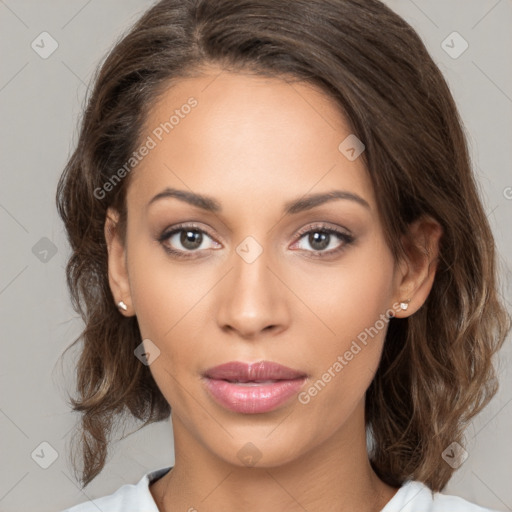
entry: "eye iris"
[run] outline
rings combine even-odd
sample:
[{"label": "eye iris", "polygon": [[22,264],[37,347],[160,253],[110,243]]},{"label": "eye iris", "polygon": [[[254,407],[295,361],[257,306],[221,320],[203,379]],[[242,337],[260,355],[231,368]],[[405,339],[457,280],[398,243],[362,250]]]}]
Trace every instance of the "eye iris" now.
[{"label": "eye iris", "polygon": [[180,243],[186,248],[191,250],[196,249],[201,246],[202,240],[202,233],[197,231],[189,230],[183,230],[180,237]]},{"label": "eye iris", "polygon": [[[320,232],[316,232],[310,233],[309,238],[309,242],[315,250],[321,250],[326,248],[329,244],[329,240],[330,234]],[[314,244],[320,244],[319,247]]]}]

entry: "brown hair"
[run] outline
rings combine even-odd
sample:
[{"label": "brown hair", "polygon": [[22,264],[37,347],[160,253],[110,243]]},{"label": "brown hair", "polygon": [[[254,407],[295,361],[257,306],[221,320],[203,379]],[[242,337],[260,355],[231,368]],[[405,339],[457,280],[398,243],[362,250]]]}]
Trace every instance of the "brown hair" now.
[{"label": "brown hair", "polygon": [[80,480],[85,487],[104,467],[114,420],[128,413],[147,424],[168,418],[171,410],[148,369],[132,353],[141,340],[136,317],[126,318],[118,313],[107,279],[107,252],[103,226],[108,206],[121,212],[120,230],[126,221],[125,194],[130,175],[100,199],[97,193],[137,148],[148,109],[175,80],[201,72],[202,65],[214,63],[226,69],[305,81],[318,86],[340,106],[353,131],[367,146],[362,156],[373,184],[388,244],[397,260],[405,253],[400,239],[411,222],[425,214],[437,220],[443,228],[437,274],[427,301],[412,317],[390,321],[380,365],[366,395],[366,423],[373,440],[369,456],[375,472],[387,483],[398,487],[408,478],[420,480],[435,490],[442,490],[455,470],[440,461],[443,450],[456,440],[461,444],[464,427],[494,395],[498,386],[491,359],[503,343],[511,321],[500,302],[497,291],[495,246],[471,168],[462,124],[448,86],[417,34],[407,23],[378,0],[163,0],[151,7],[111,51],[94,78],[95,83],[83,116],[77,145],[58,184],[57,205],[67,231],[72,251],[67,267],[67,280],[74,306],[85,322],[85,330],[73,344],[83,341],[77,372],[77,398],[70,400],[74,410],[82,413],[79,437],[83,466]]}]

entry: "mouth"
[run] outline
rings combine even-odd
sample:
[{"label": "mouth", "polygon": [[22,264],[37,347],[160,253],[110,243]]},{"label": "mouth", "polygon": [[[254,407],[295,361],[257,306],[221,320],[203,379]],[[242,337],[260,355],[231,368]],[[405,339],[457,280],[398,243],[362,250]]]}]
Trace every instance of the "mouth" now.
[{"label": "mouth", "polygon": [[221,406],[235,412],[247,414],[252,414],[270,412],[286,402],[293,396],[297,394],[307,378],[305,373],[287,367],[270,361],[262,361],[251,364],[235,361],[211,368],[203,373],[207,390],[211,397]]}]

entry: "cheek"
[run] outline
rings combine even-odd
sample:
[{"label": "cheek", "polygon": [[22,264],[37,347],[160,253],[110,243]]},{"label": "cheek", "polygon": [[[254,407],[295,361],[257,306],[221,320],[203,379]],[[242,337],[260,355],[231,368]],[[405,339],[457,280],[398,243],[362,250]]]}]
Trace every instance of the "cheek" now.
[{"label": "cheek", "polygon": [[159,350],[159,355],[150,366],[150,370],[156,383],[168,402],[173,407],[188,403],[190,399],[186,391],[196,381],[200,363],[198,356],[205,350],[200,341],[207,342],[199,332],[207,314],[205,310],[206,301],[199,300],[211,289],[211,280],[197,272],[191,273],[183,267],[156,258],[151,262],[142,252],[133,256],[130,269],[131,275],[130,286],[138,323],[142,338],[151,340]]},{"label": "cheek", "polygon": [[[382,241],[377,236],[367,242],[347,253],[338,266],[329,268],[320,266],[301,271],[302,279],[298,281],[295,289],[306,304],[323,325],[322,329],[325,346],[331,346],[338,351],[350,345],[350,341],[356,339],[359,334],[374,325],[388,309],[392,307],[394,287],[394,264],[392,256]],[[379,330],[383,330],[379,321]],[[293,279],[292,272],[288,279]]]},{"label": "cheek", "polygon": [[314,407],[332,407],[340,413],[342,407],[348,413],[362,398],[377,369],[385,337],[389,323],[389,318],[386,314],[392,306],[393,288],[393,260],[391,255],[377,238],[373,243],[344,260],[338,271],[331,272],[323,277],[319,274],[308,279],[310,287],[314,282],[316,292],[308,294],[311,306],[328,329],[322,329],[326,334],[312,344],[313,350],[310,354],[314,376],[310,392],[306,391],[303,402],[308,402]]},{"label": "cheek", "polygon": [[201,310],[202,305],[200,299],[211,287],[211,276],[208,276],[204,265],[181,264],[170,259],[161,246],[152,241],[144,241],[137,245],[129,248],[127,261],[130,280],[130,289],[132,301],[137,314],[137,318],[142,335],[147,338],[169,342],[184,323],[190,327],[190,319],[195,317]]},{"label": "cheek", "polygon": [[130,291],[142,339],[149,339],[159,350],[158,356],[150,366],[150,370],[158,386],[169,403],[175,404],[186,399],[179,383],[188,383],[190,379],[194,379],[199,368],[198,355],[203,353],[200,341],[207,342],[199,333],[207,314],[205,296],[211,288],[212,279],[199,269],[170,262],[163,250],[157,247],[150,249],[141,246],[128,252],[128,270],[130,277]]}]

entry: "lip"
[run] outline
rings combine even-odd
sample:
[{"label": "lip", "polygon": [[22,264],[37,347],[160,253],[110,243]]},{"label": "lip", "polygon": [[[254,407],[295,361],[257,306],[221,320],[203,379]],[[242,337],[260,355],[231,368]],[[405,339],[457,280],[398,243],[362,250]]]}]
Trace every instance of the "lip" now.
[{"label": "lip", "polygon": [[275,409],[287,401],[298,392],[308,376],[304,373],[270,361],[261,361],[253,363],[248,363],[233,361],[206,370],[203,375],[205,379],[206,388],[211,396],[217,403],[226,408],[239,413],[252,414],[269,412]]}]

